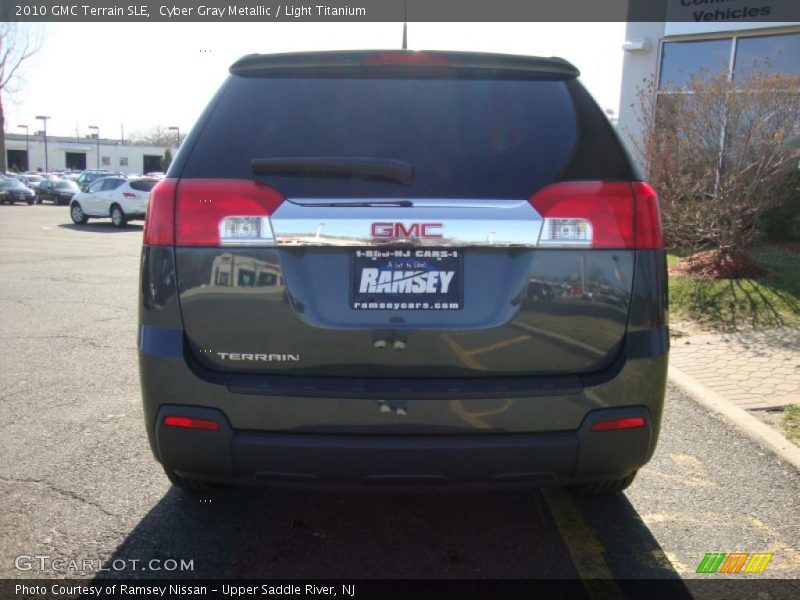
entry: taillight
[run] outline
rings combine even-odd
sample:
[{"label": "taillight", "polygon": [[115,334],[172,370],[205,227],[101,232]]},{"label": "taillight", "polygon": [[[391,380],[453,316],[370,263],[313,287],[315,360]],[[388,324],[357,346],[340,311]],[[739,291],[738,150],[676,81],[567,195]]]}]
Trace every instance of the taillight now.
[{"label": "taillight", "polygon": [[632,184],[636,201],[636,248],[643,249],[662,249],[664,244],[657,193],[649,184],[638,182]]},{"label": "taillight", "polygon": [[208,419],[202,419],[179,416],[166,416],[163,421],[164,425],[173,427],[216,431],[220,429],[220,425],[215,421]]},{"label": "taillight", "polygon": [[151,191],[144,232],[144,245],[210,246],[225,245],[267,244],[273,242],[272,229],[268,218],[282,202],[284,198],[274,189],[256,182],[247,180],[200,179],[178,179],[161,180]]},{"label": "taillight", "polygon": [[174,245],[175,241],[174,221],[175,203],[175,191],[179,180],[172,178],[162,180],[152,189],[145,223],[143,241],[144,245]]},{"label": "taillight", "polygon": [[623,430],[627,429],[640,428],[646,425],[645,419],[641,417],[629,417],[627,418],[611,419],[598,421],[593,424],[591,428],[591,432],[597,432]]},{"label": "taillight", "polygon": [[395,52],[387,52],[368,56],[361,61],[362,66],[381,66],[385,65],[402,66],[420,66],[443,67],[449,66],[449,61],[444,55],[412,51],[397,51]]},{"label": "taillight", "polygon": [[634,202],[630,183],[604,182],[567,182],[547,186],[535,194],[529,201],[545,220],[539,242],[540,246],[608,248],[634,248]]},{"label": "taillight", "polygon": [[184,179],[178,184],[175,215],[175,243],[179,246],[212,246],[228,244],[259,244],[270,243],[273,239],[269,217],[283,201],[283,197],[274,189],[259,183],[246,180]]},{"label": "taillight", "polygon": [[136,199],[137,197],[138,196],[134,193],[128,192],[123,192],[122,194],[124,198],[129,199]]},{"label": "taillight", "polygon": [[544,219],[539,245],[543,247],[606,248],[658,248],[663,247],[656,192],[648,185],[643,183],[611,182],[566,182],[547,186],[530,198],[530,202]]}]

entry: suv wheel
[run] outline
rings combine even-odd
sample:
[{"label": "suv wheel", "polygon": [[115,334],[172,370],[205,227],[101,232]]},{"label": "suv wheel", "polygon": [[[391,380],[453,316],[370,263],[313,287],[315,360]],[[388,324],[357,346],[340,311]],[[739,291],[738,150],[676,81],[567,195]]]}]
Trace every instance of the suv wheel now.
[{"label": "suv wheel", "polygon": [[637,471],[634,471],[624,478],[607,480],[603,480],[577,486],[577,492],[588,495],[609,495],[621,492],[631,485],[637,475]]},{"label": "suv wheel", "polygon": [[210,492],[221,488],[220,486],[207,482],[199,480],[180,476],[170,469],[164,466],[164,471],[167,477],[174,486],[188,492],[197,493]]},{"label": "suv wheel", "polygon": [[115,204],[111,208],[110,214],[112,223],[115,226],[113,227],[122,228],[126,227],[127,223],[127,218],[124,212],[120,206]]},{"label": "suv wheel", "polygon": [[88,218],[83,211],[81,206],[77,202],[72,204],[70,211],[70,215],[74,223],[80,225],[85,224],[88,220]]}]

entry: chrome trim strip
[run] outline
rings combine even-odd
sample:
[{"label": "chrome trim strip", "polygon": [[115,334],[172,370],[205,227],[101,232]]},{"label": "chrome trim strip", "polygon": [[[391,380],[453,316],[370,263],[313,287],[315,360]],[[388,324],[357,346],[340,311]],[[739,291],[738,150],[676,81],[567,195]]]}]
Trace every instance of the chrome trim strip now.
[{"label": "chrome trim strip", "polygon": [[348,207],[375,207],[384,208],[388,207],[419,208],[463,208],[467,209],[486,208],[515,208],[522,204],[528,204],[528,200],[490,199],[464,199],[442,198],[352,198],[348,199],[338,198],[306,198],[298,199],[290,198],[285,201],[300,206],[321,206],[341,208]]},{"label": "chrome trim strip", "polygon": [[[406,245],[437,247],[535,247],[540,236],[543,220],[527,200],[414,199],[290,199],[282,204],[270,218],[276,246],[330,246],[363,247]],[[388,239],[372,237],[372,224],[377,223],[401,223],[406,231],[424,223],[442,225],[433,229],[443,236],[430,238],[404,237]]]}]

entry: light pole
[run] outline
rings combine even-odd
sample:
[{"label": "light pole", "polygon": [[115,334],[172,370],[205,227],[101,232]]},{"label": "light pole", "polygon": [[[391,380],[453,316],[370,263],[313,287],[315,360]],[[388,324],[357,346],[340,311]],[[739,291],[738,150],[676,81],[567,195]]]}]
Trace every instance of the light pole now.
[{"label": "light pole", "polygon": [[178,126],[171,126],[167,128],[169,129],[167,130],[175,130],[177,138],[176,147],[177,149],[180,145],[180,131]]},{"label": "light pole", "polygon": [[91,125],[87,127],[90,129],[94,129],[96,133],[97,147],[97,168],[99,171],[100,167],[100,148],[99,127],[97,126],[91,126]]},{"label": "light pole", "polygon": [[34,117],[37,119],[43,121],[44,140],[45,162],[45,172],[49,172],[48,156],[47,139],[47,135],[46,124],[48,119],[52,117],[48,116],[40,116],[42,115]]},{"label": "light pole", "polygon": [[30,170],[29,163],[30,163],[29,142],[29,129],[27,125],[18,125],[18,128],[24,128],[26,132],[26,158],[25,171]]}]

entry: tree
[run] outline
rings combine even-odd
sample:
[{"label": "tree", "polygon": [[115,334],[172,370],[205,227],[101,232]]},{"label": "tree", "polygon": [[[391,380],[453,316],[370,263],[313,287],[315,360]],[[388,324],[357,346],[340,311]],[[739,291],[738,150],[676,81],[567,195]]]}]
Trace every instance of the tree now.
[{"label": "tree", "polygon": [[174,147],[177,141],[175,132],[159,123],[148,130],[135,132],[129,136],[129,143],[155,146]]},{"label": "tree", "polygon": [[0,22],[0,174],[7,170],[6,158],[4,101],[7,96],[15,92],[20,72],[21,65],[38,51],[40,45],[38,40],[33,36],[30,28],[17,23],[7,22]]},{"label": "tree", "polygon": [[646,80],[638,95],[638,118],[644,133],[634,146],[648,172],[648,179],[659,192],[665,238],[669,245],[695,250],[705,248],[716,248],[719,261],[741,252],[756,239],[760,217],[764,212],[784,201],[785,182],[798,167],[800,153],[800,77],[774,75],[766,62],[749,77],[731,82],[726,72],[715,75],[707,72],[693,78],[687,90],[657,93],[654,79]]},{"label": "tree", "polygon": [[168,170],[170,165],[172,161],[173,156],[171,151],[168,147],[164,152],[162,159],[162,171],[165,172]]}]

